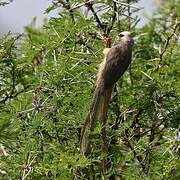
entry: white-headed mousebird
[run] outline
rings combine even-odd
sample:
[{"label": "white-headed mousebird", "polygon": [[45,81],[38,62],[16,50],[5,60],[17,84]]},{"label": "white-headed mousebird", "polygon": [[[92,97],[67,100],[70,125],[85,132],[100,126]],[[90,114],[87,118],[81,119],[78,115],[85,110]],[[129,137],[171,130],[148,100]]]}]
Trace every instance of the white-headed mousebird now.
[{"label": "white-headed mousebird", "polygon": [[91,133],[94,129],[97,123],[97,115],[100,110],[102,122],[103,127],[104,126],[106,122],[106,118],[108,109],[108,105],[110,100],[112,91],[115,84],[118,80],[124,73],[127,69],[131,62],[132,53],[132,49],[134,42],[131,33],[127,31],[124,31],[119,34],[120,39],[119,44],[110,48],[105,48],[103,52],[104,54],[104,60],[100,65],[97,78],[96,85],[92,101],[89,112],[87,116],[86,120],[81,132],[80,146],[80,150],[82,154],[86,156],[90,151],[90,135]]}]

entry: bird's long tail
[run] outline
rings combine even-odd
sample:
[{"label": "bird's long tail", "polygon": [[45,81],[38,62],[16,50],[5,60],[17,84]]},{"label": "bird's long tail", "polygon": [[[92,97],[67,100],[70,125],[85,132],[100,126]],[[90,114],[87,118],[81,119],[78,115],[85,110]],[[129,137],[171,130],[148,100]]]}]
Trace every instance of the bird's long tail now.
[{"label": "bird's long tail", "polygon": [[[107,111],[108,107],[109,99],[110,98],[109,93],[111,94],[111,90],[106,93],[102,95],[102,90],[103,88],[101,78],[102,72],[104,68],[104,66],[106,62],[107,55],[110,49],[110,48],[105,48],[103,52],[104,56],[104,60],[100,65],[96,83],[96,88],[93,97],[91,105],[90,110],[86,118],[86,120],[81,132],[80,145],[80,150],[82,154],[86,155],[89,153],[90,149],[90,135],[91,133],[94,129],[97,123],[98,113],[98,112],[101,106],[102,119],[102,122],[105,122],[106,120]],[[107,39],[106,40],[107,43],[111,43],[111,38]],[[110,45],[106,46],[108,47]]]},{"label": "bird's long tail", "polygon": [[83,155],[87,155],[89,153],[90,149],[90,135],[91,133],[94,129],[97,123],[99,109],[101,105],[102,101],[102,97],[103,98],[99,88],[96,87],[93,97],[91,105],[90,110],[86,118],[86,120],[81,132],[80,145],[80,150]]}]

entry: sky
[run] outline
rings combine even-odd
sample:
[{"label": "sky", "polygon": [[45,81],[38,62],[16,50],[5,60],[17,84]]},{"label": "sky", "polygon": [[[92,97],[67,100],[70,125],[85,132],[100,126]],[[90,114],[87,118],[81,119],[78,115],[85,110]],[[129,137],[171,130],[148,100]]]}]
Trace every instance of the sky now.
[{"label": "sky", "polygon": [[[4,34],[6,32],[10,31],[14,33],[21,32],[23,32],[24,26],[26,26],[31,23],[33,18],[36,17],[37,19],[37,23],[39,26],[42,25],[44,18],[48,18],[57,14],[57,11],[50,14],[48,16],[44,13],[46,9],[51,3],[52,0],[14,0],[13,2],[6,6],[0,6],[0,35]],[[144,25],[147,21],[146,15],[147,16],[151,16],[153,12],[155,9],[155,5],[154,5],[152,0],[141,0],[136,6],[145,8],[137,15],[141,16],[142,19],[139,25],[140,26]]]}]

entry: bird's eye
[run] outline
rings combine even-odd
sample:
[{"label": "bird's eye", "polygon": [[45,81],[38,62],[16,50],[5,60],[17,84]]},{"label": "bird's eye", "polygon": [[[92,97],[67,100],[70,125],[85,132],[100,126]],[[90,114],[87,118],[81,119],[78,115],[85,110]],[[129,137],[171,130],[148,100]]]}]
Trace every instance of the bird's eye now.
[{"label": "bird's eye", "polygon": [[119,36],[119,37],[123,37],[125,35],[120,33]]}]

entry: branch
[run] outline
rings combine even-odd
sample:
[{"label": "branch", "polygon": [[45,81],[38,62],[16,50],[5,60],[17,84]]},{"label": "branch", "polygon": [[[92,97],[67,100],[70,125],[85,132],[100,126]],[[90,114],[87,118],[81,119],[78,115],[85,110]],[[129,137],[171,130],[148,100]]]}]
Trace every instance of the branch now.
[{"label": "branch", "polygon": [[[62,0],[58,0],[57,4],[58,3],[60,3],[64,9],[68,10],[72,19],[73,22],[75,22],[73,11],[71,8],[69,1],[70,0],[66,0],[66,2],[65,2]],[[55,4],[55,3],[54,2],[54,4]]]},{"label": "branch", "polygon": [[75,22],[73,11],[72,9],[71,11],[71,7],[69,1],[70,0],[66,0],[67,3],[65,7],[69,12],[73,22]]},{"label": "branch", "polygon": [[74,10],[83,6],[87,4],[87,3],[91,3],[95,0],[89,0],[89,1],[82,3],[75,5],[77,6],[71,7],[70,11],[71,10]]},{"label": "branch", "polygon": [[113,1],[113,13],[112,17],[113,15],[110,27],[107,29],[107,34],[109,34],[112,29],[116,19],[117,10],[117,6],[115,1]]},{"label": "branch", "polygon": [[98,11],[102,11],[106,9],[110,8],[110,6],[106,7],[103,9],[98,9],[96,12],[94,8],[93,9],[93,4],[94,0],[85,0],[85,2],[83,3],[79,3],[81,4],[76,5],[69,10],[73,10],[79,8],[83,6],[86,6],[92,13],[95,19],[95,20],[100,28],[103,30],[104,34],[108,35],[112,29],[116,19],[117,13],[117,8],[116,1],[113,1],[113,12],[111,24],[108,28],[107,30],[106,28],[108,24],[106,23],[101,22],[101,21],[98,15],[97,14]]},{"label": "branch", "polygon": [[24,89],[14,94],[14,92],[13,94],[14,90],[11,90],[10,94],[7,94],[5,98],[4,96],[4,99],[0,100],[0,104],[5,104],[6,102],[7,101],[15,98],[20,94],[24,92],[25,92],[25,91],[29,86],[25,87],[24,88]]},{"label": "branch", "polygon": [[130,148],[134,155],[134,156],[138,161],[141,166],[144,173],[147,174],[146,166],[144,165],[142,161],[143,161],[143,157],[142,156],[137,154],[137,152],[136,152],[134,147],[132,145],[129,139],[127,138],[129,137],[125,137],[124,140],[126,146]]},{"label": "branch", "polygon": [[164,48],[162,52],[160,54],[160,60],[159,65],[162,60],[165,53],[166,52],[169,45],[170,41],[175,34],[177,29],[178,29],[179,26],[180,28],[180,21],[178,22],[176,22],[175,27],[174,27],[172,32],[168,37],[164,46]]},{"label": "branch", "polygon": [[142,9],[144,8],[139,8],[135,6],[131,5],[127,3],[120,2],[115,0],[112,0],[115,2],[121,5],[121,6],[130,7],[136,9],[137,10]]},{"label": "branch", "polygon": [[131,9],[129,0],[127,0],[128,8],[127,6],[128,10],[127,8],[128,16],[128,29],[130,32],[131,26]]},{"label": "branch", "polygon": [[100,20],[100,19],[95,11],[93,7],[93,3],[92,2],[94,1],[88,1],[86,0],[86,1],[85,5],[90,9],[93,14],[96,21],[100,28],[104,31],[105,31],[105,27],[106,27]]}]

